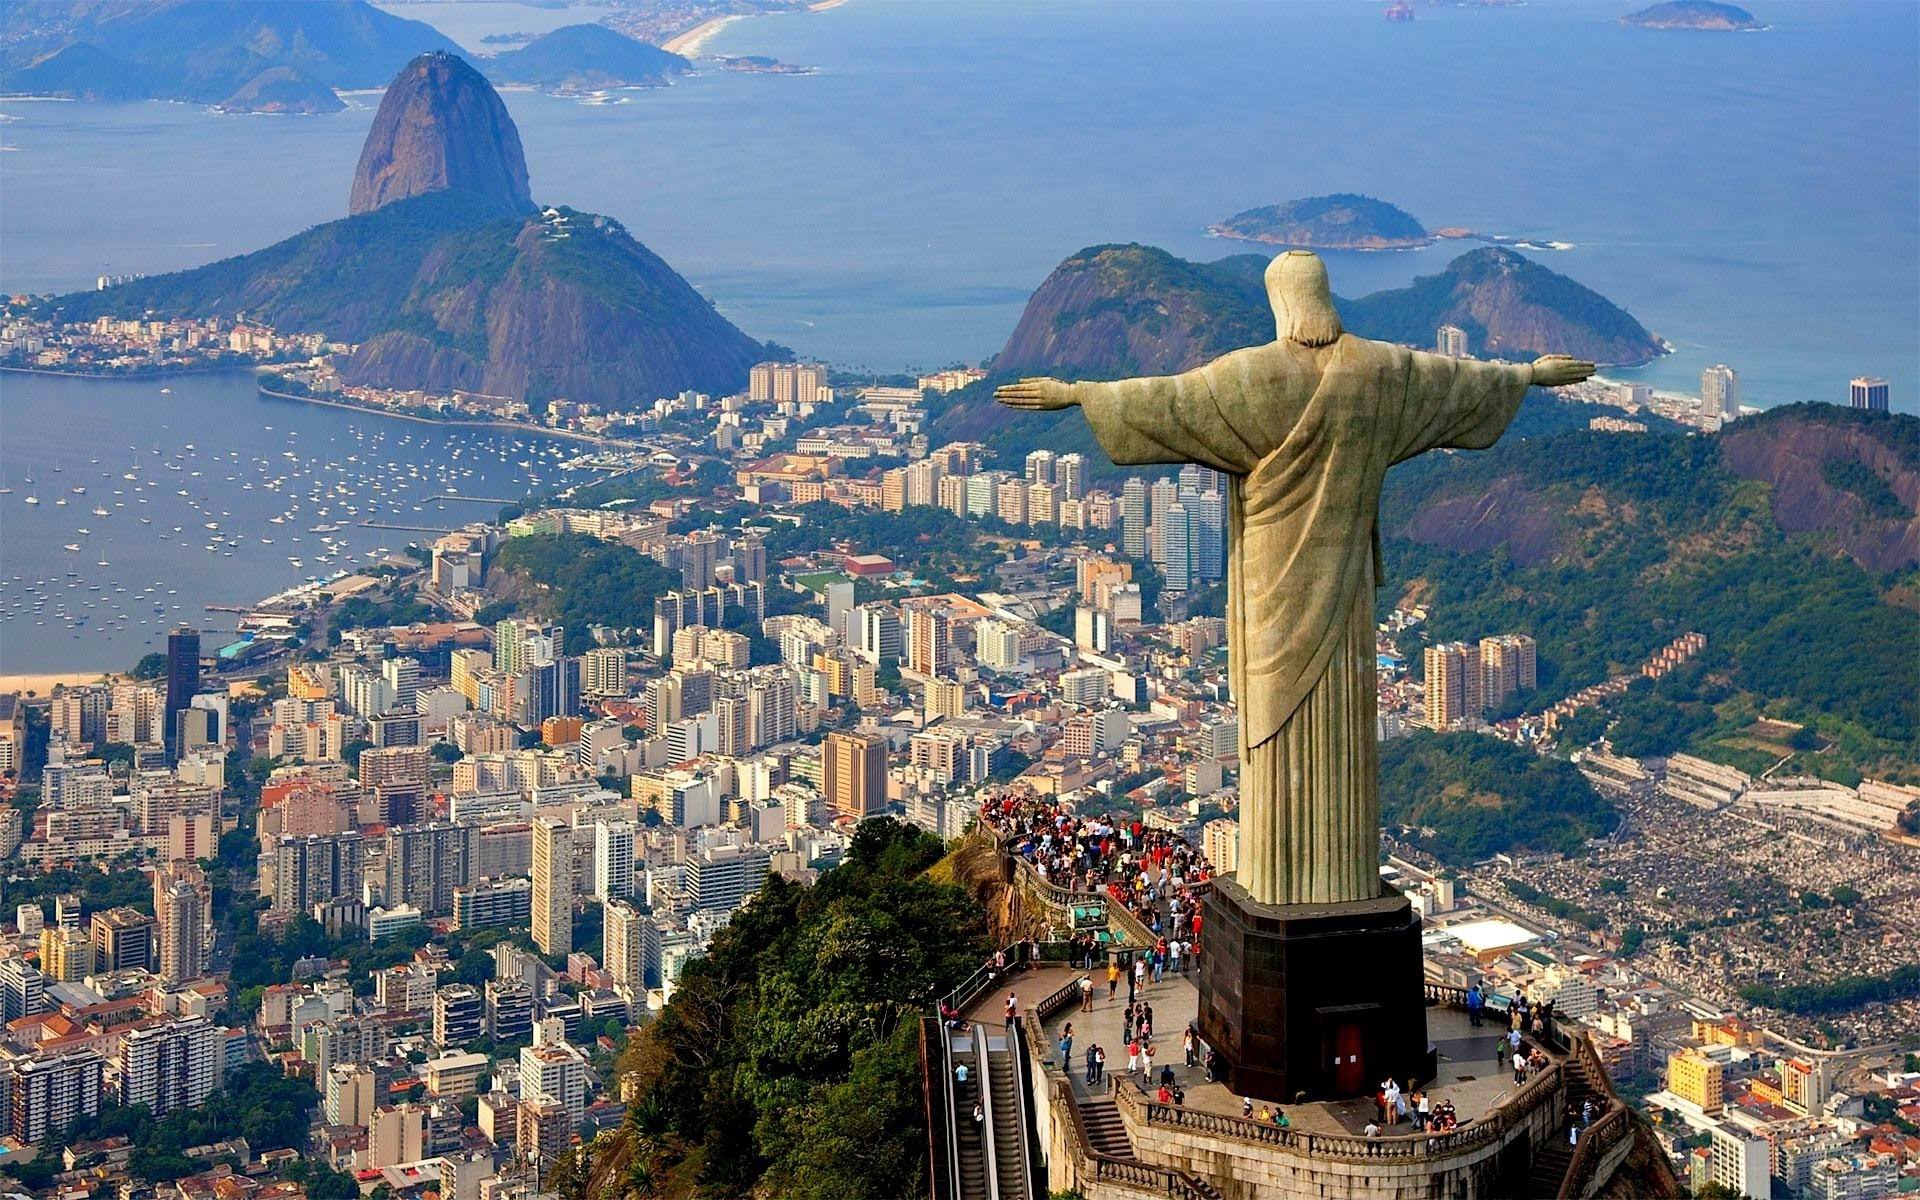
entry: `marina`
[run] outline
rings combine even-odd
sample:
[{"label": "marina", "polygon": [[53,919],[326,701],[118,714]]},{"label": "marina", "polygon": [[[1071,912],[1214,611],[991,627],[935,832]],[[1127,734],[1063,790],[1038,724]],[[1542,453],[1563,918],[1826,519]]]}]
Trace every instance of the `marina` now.
[{"label": "marina", "polygon": [[409,541],[489,515],[492,507],[584,477],[569,470],[578,445],[530,431],[435,426],[259,396],[249,375],[205,375],[159,380],[90,380],[11,374],[0,380],[0,520],[8,551],[0,577],[0,673],[23,673],[70,665],[121,670],[163,643],[167,627],[248,605],[260,596],[310,586],[403,552]]}]

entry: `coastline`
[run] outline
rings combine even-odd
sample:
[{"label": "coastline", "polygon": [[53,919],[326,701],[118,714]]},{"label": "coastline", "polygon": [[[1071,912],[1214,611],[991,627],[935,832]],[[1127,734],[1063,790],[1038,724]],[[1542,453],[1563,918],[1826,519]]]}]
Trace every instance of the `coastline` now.
[{"label": "coastline", "polygon": [[274,390],[260,383],[256,388],[260,395],[347,410],[363,414],[436,426],[497,428],[547,436],[604,447],[635,448],[636,443],[519,422],[448,418],[431,418],[354,403]]},{"label": "coastline", "polygon": [[49,696],[56,685],[75,686],[113,678],[121,673],[113,671],[100,670],[91,672],[81,671],[59,672],[30,672],[0,675],[0,694],[11,693],[27,694],[31,693],[37,698]]},{"label": "coastline", "polygon": [[124,381],[158,379],[185,376],[256,372],[260,367],[239,365],[199,367],[161,368],[150,371],[130,372],[112,372],[65,371],[45,368],[0,365],[0,373],[111,381]]},{"label": "coastline", "polygon": [[710,19],[681,34],[661,44],[661,49],[690,58],[696,56],[704,44],[729,24],[745,19],[745,14],[731,14]]}]

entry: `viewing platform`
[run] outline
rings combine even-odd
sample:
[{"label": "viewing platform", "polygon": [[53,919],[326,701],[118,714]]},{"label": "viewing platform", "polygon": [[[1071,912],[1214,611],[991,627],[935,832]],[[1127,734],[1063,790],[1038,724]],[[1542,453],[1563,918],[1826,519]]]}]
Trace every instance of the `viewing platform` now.
[{"label": "viewing platform", "polygon": [[[1454,1128],[1428,1132],[1408,1120],[1383,1122],[1373,1096],[1293,1103],[1279,1097],[1241,1096],[1206,1078],[1203,1044],[1189,1066],[1182,1041],[1200,1001],[1194,972],[1147,981],[1137,996],[1152,1008],[1154,1055],[1150,1074],[1129,1071],[1123,1017],[1129,996],[1124,977],[1109,995],[1106,959],[1125,961],[1154,943],[1151,929],[1114,896],[1058,887],[1016,856],[1001,855],[1002,870],[1029,917],[1051,923],[1055,932],[1088,931],[1088,909],[1105,905],[1107,924],[1093,972],[1068,966],[1066,943],[1039,942],[1037,961],[971,979],[949,999],[964,1020],[1025,1057],[1023,1071],[1032,1097],[1024,1112],[1040,1149],[1045,1191],[1074,1189],[1089,1200],[1118,1200],[1152,1194],[1202,1200],[1264,1200],[1269,1197],[1368,1200],[1554,1198],[1677,1194],[1670,1176],[1619,1191],[1638,1137],[1635,1118],[1613,1091],[1592,1045],[1578,1029],[1547,1028],[1522,1040],[1545,1058],[1517,1084],[1505,1044],[1510,1017],[1490,1008],[1481,1026],[1471,1024],[1462,990],[1430,984],[1425,989],[1427,1036],[1437,1054],[1434,1078],[1397,1081],[1409,1099],[1423,1091],[1433,1109],[1452,1104]],[[1105,1075],[1089,1083],[1084,1053],[1090,1044],[1105,1049]],[[1181,1102],[1161,1103],[1156,1091],[1168,1065]],[[1074,1027],[1070,1059],[1062,1060],[1059,1043],[1069,1022]],[[1091,1007],[1083,1008],[1080,981],[1090,975],[1094,984]],[[1005,1020],[1008,992],[1018,999],[1015,1022]],[[1009,961],[1031,956],[1024,946]]]}]

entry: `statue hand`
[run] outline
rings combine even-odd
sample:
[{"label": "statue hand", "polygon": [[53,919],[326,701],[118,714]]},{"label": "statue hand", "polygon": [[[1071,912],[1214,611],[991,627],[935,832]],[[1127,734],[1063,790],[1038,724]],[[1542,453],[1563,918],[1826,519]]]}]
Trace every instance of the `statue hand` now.
[{"label": "statue hand", "polygon": [[1566,355],[1550,354],[1536,359],[1531,366],[1533,386],[1554,387],[1581,382],[1589,378],[1596,370],[1594,362],[1578,360]]},{"label": "statue hand", "polygon": [[1014,383],[997,387],[994,398],[999,402],[1013,408],[1031,411],[1051,411],[1076,406],[1078,402],[1073,393],[1072,385],[1053,378],[1027,378]]}]

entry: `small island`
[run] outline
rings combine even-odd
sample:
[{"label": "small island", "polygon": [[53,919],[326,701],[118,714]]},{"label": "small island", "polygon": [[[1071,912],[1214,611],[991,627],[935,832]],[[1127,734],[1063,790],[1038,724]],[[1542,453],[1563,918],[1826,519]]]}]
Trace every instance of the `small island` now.
[{"label": "small island", "polygon": [[750,55],[744,56],[721,57],[718,61],[722,68],[729,71],[744,73],[790,75],[809,75],[818,73],[816,68],[785,62],[767,56]]},{"label": "small island", "polygon": [[482,62],[486,74],[496,82],[534,87],[554,94],[579,95],[612,89],[667,86],[672,77],[691,71],[691,63],[682,56],[636,40],[599,24],[577,24],[560,28]]},{"label": "small island", "polygon": [[1623,24],[1652,29],[1680,29],[1724,32],[1764,30],[1766,26],[1745,9],[1713,0],[1668,0],[1620,18]]},{"label": "small island", "polygon": [[1436,236],[1423,227],[1411,214],[1391,203],[1358,194],[1341,193],[1295,200],[1246,210],[1208,227],[1208,234],[1237,240],[1313,250],[1380,250],[1421,248],[1432,244]]},{"label": "small island", "polygon": [[333,89],[290,66],[276,66],[263,71],[214,107],[220,112],[237,113],[319,114],[341,111],[345,106]]}]

